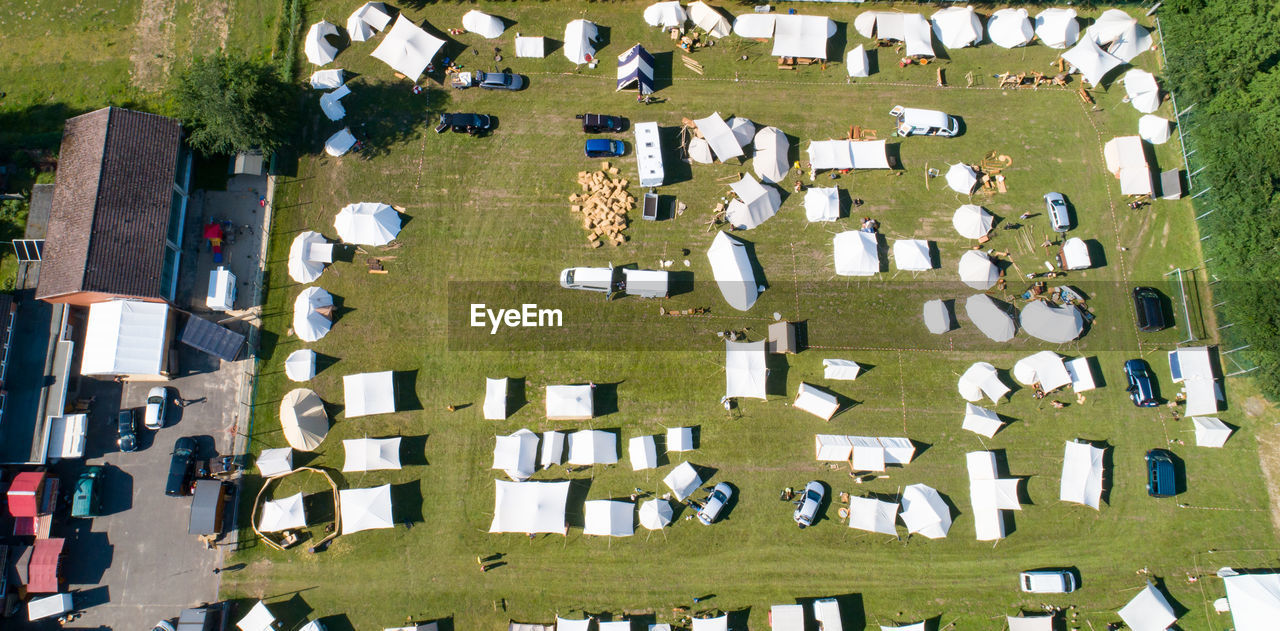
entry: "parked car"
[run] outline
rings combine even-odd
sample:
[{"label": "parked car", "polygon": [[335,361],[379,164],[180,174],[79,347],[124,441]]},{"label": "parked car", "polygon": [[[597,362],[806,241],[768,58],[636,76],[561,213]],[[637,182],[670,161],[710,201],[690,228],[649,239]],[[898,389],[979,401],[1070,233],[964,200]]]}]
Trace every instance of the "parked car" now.
[{"label": "parked car", "polygon": [[811,481],[806,486],[792,518],[802,530],[811,525],[824,498],[825,490],[821,483],[817,481]]},{"label": "parked car", "polygon": [[195,460],[197,445],[193,437],[181,437],[176,440],[171,459],[165,490],[166,496],[175,497],[185,495],[189,493],[189,485]]},{"label": "parked car", "polygon": [[1075,576],[1072,571],[1059,569],[1046,569],[1044,570],[1032,570],[1021,572],[1020,577],[1020,590],[1027,593],[1068,593],[1074,591],[1077,587]]},{"label": "parked car", "polygon": [[167,402],[167,388],[160,386],[152,388],[148,394],[144,414],[144,426],[150,429],[159,429],[164,427]]},{"label": "parked car", "polygon": [[1046,210],[1052,230],[1059,233],[1064,233],[1070,230],[1071,225],[1069,210],[1064,196],[1060,193],[1055,192],[1051,192],[1044,195],[1044,199],[1046,206]]},{"label": "parked car", "polygon": [[488,115],[469,113],[441,113],[439,123],[435,128],[436,133],[441,133],[450,129],[456,133],[466,133],[474,136],[492,129],[492,120]]},{"label": "parked car", "polygon": [[617,133],[625,130],[627,122],[625,118],[610,115],[590,114],[580,114],[575,117],[582,121],[582,125],[584,133]]},{"label": "parked car", "polygon": [[1166,326],[1160,293],[1152,287],[1135,287],[1132,294],[1137,324],[1140,331],[1151,332],[1163,330]]},{"label": "parked car", "polygon": [[697,513],[697,517],[700,522],[705,525],[710,525],[717,520],[721,512],[733,494],[733,489],[728,484],[721,482],[716,485]]},{"label": "parked car", "polygon": [[585,142],[584,151],[585,155],[590,158],[617,157],[625,154],[626,146],[624,142],[619,140],[601,139],[590,139]]},{"label": "parked car", "polygon": [[1143,359],[1132,359],[1125,362],[1124,370],[1128,384],[1126,390],[1135,406],[1140,407],[1154,407],[1159,405],[1148,365]]},{"label": "parked car", "polygon": [[496,71],[490,72],[476,71],[476,83],[483,89],[491,89],[517,91],[522,89],[525,85],[525,77],[508,71]]},{"label": "parked car", "polygon": [[119,448],[122,452],[133,452],[137,450],[136,419],[135,410],[131,408],[119,411],[117,427],[118,435],[117,443]]},{"label": "parked car", "polygon": [[175,631],[174,625],[168,620],[161,620],[153,625],[152,631]]},{"label": "parked car", "polygon": [[925,135],[948,137],[956,136],[959,132],[959,124],[956,118],[940,111],[895,106],[889,113],[897,118],[897,132],[900,136]]},{"label": "parked car", "polygon": [[101,509],[101,501],[100,488],[104,470],[103,466],[88,466],[79,476],[75,484],[71,512],[71,517],[88,518],[99,516]]},{"label": "parked car", "polygon": [[1174,457],[1172,453],[1163,449],[1153,449],[1144,454],[1147,467],[1147,491],[1150,497],[1170,497],[1177,494]]}]

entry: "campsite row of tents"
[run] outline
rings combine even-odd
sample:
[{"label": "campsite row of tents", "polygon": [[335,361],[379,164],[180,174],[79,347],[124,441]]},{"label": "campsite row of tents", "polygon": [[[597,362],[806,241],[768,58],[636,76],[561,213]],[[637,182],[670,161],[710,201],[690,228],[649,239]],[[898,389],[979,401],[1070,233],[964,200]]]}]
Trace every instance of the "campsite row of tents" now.
[{"label": "campsite row of tents", "polygon": [[[279,415],[284,436],[291,447],[300,451],[314,451],[323,441],[329,430],[329,419],[320,396],[310,389],[298,388],[289,392],[281,399]],[[347,419],[370,415],[391,413],[396,411],[395,379],[392,370],[373,373],[361,373],[343,376],[345,413]]]},{"label": "campsite row of tents", "polygon": [[[547,431],[538,434],[523,428],[509,435],[496,436],[492,468],[504,471],[513,481],[523,481],[532,477],[537,470],[564,463],[567,449],[567,463],[576,466],[586,466],[598,464],[616,464],[619,460],[618,434],[612,431],[588,429],[571,432]],[[633,471],[658,468],[658,441],[656,435],[634,436],[628,440],[628,454]],[[664,443],[667,452],[685,452],[693,449],[693,429],[689,427],[674,427],[667,430]]]},{"label": "campsite row of tents", "polygon": [[[974,294],[963,301],[965,314],[972,324],[985,336],[995,342],[1007,342],[1015,336],[1019,325],[1029,336],[1051,343],[1066,343],[1079,337],[1084,330],[1084,316],[1077,307],[1070,305],[1059,305],[1043,300],[1033,300],[1019,312],[1011,305],[996,300],[985,294]],[[946,301],[935,299],[924,302],[922,315],[926,328],[933,334],[946,333],[956,328],[955,318]],[[994,286],[995,278],[994,265],[975,257],[970,259],[967,270],[962,258],[962,279],[971,287],[979,289],[978,285],[990,281]]]}]

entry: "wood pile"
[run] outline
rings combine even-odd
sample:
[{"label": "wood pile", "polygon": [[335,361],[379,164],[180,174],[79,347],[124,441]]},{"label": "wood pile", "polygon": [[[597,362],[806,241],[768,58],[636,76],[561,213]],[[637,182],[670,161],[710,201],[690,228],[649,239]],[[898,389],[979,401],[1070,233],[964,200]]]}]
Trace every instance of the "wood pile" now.
[{"label": "wood pile", "polygon": [[627,213],[635,208],[635,199],[627,190],[628,180],[618,177],[619,170],[607,161],[601,163],[601,170],[591,172],[583,171],[578,173],[577,181],[583,192],[571,194],[568,198],[571,212],[580,214],[590,247],[596,248],[607,242],[614,246],[622,245],[628,238],[623,233],[628,224]]}]

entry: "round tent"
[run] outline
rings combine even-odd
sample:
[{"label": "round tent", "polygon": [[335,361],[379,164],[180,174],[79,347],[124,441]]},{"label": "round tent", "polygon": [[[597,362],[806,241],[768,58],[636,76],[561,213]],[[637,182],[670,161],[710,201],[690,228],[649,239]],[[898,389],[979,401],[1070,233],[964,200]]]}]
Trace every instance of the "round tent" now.
[{"label": "round tent", "polygon": [[314,342],[324,337],[330,331],[332,324],[330,316],[326,314],[334,305],[332,295],[320,287],[308,287],[301,292],[295,301],[293,317],[293,325],[294,333],[302,340],[306,342]]},{"label": "round tent", "polygon": [[596,50],[594,42],[598,35],[598,26],[592,22],[582,19],[576,19],[566,25],[563,41],[564,43],[562,51],[566,58],[577,65],[594,62]]},{"label": "round tent", "polygon": [[940,299],[936,299],[925,302],[923,308],[923,317],[925,325],[928,331],[933,334],[941,334],[949,332],[954,326],[951,315],[944,302]]},{"label": "round tent", "polygon": [[313,350],[307,349],[302,349],[291,352],[285,361],[285,372],[288,379],[297,382],[304,382],[309,380],[314,377],[316,370],[316,354]]},{"label": "round tent", "polygon": [[970,194],[973,190],[977,183],[978,179],[976,171],[968,165],[962,163],[950,166],[945,176],[948,186],[953,190],[959,193],[966,194]]},{"label": "round tent", "polygon": [[689,142],[688,149],[689,156],[692,161],[701,164],[710,164],[714,161],[709,144],[704,138],[694,138]]},{"label": "round tent", "polygon": [[329,420],[324,408],[323,402],[314,391],[307,389],[295,389],[286,394],[281,401],[280,410],[281,427],[286,440],[293,448],[302,451],[312,451],[322,443],[329,429]]},{"label": "round tent", "polygon": [[973,7],[948,7],[934,13],[931,17],[934,35],[948,49],[962,48],[975,45],[982,40],[983,31],[981,23]]},{"label": "round tent", "polygon": [[1142,69],[1135,68],[1126,72],[1121,78],[1129,103],[1137,110],[1142,113],[1149,114],[1157,110],[1161,102],[1160,91],[1154,75]]},{"label": "round tent", "polygon": [[965,313],[978,329],[991,340],[998,342],[1004,342],[1012,339],[1016,331],[1014,319],[992,299],[984,294],[976,294],[965,300]]},{"label": "round tent", "polygon": [[673,0],[656,3],[645,8],[643,14],[644,21],[651,26],[666,28],[682,27],[688,18],[686,13],[678,0]]},{"label": "round tent", "polygon": [[971,250],[964,253],[959,262],[958,269],[960,280],[969,287],[983,292],[995,285],[999,278],[999,270],[986,253],[979,250]]},{"label": "round tent", "polygon": [[971,239],[978,239],[986,235],[991,229],[993,225],[993,217],[984,209],[974,204],[966,204],[959,207],[953,215],[952,223],[954,228],[961,236]]},{"label": "round tent", "polygon": [[477,34],[487,39],[493,39],[499,37],[505,29],[505,25],[501,19],[477,10],[469,10],[462,18],[462,24],[464,29]]},{"label": "round tent", "polygon": [[661,499],[650,499],[641,504],[638,512],[639,524],[648,530],[659,530],[667,526],[672,522],[674,511],[669,501]]},{"label": "round tent", "polygon": [[399,214],[391,206],[381,203],[361,202],[347,205],[337,215],[334,222],[339,238],[346,243],[375,246],[381,246],[393,241],[401,228],[401,220]]},{"label": "round tent", "polygon": [[985,362],[975,362],[960,377],[957,384],[958,391],[964,399],[970,402],[980,401],[984,395],[995,404],[1011,389],[1001,381],[995,367]]},{"label": "round tent", "polygon": [[1169,140],[1171,136],[1171,126],[1169,120],[1152,114],[1147,114],[1140,118],[1138,124],[1138,133],[1141,138],[1154,145],[1158,145],[1163,144]]},{"label": "round tent", "polygon": [[326,262],[331,261],[331,249],[327,241],[320,233],[308,230],[303,232],[296,236],[291,245],[288,260],[288,271],[291,278],[296,282],[306,284],[314,281],[322,274]]},{"label": "round tent", "polygon": [[790,146],[785,134],[775,127],[764,127],[755,134],[754,141],[755,150],[753,160],[753,170],[763,183],[777,183],[782,181],[789,171],[788,155]]},{"label": "round tent", "polygon": [[697,1],[689,4],[687,9],[689,18],[697,27],[705,31],[712,37],[721,38],[730,34],[731,26],[728,20],[716,9],[700,1]]},{"label": "round tent", "polygon": [[1003,48],[1011,48],[1023,46],[1029,43],[1035,35],[1027,10],[1023,8],[1007,8],[993,12],[987,24],[987,33],[992,42]]},{"label": "round tent", "polygon": [[1023,308],[1020,318],[1021,327],[1031,336],[1051,343],[1064,343],[1076,339],[1083,332],[1084,318],[1075,306],[1056,306],[1043,301],[1034,301]]},{"label": "round tent", "polygon": [[1034,21],[1036,35],[1044,45],[1056,49],[1064,49],[1074,44],[1079,36],[1079,27],[1075,9],[1049,8],[1037,14]]},{"label": "round tent", "polygon": [[304,53],[310,63],[319,66],[326,65],[334,60],[338,51],[337,47],[327,41],[326,37],[340,35],[337,27],[333,24],[323,20],[312,25],[306,35],[304,45]]}]

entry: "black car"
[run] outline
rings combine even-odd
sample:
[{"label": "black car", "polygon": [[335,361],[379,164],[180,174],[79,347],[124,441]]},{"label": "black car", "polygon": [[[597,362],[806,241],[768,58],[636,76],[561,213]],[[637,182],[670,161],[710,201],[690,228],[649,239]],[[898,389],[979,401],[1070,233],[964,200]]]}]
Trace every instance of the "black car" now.
[{"label": "black car", "polygon": [[1170,497],[1177,494],[1176,472],[1173,453],[1163,449],[1154,449],[1146,452],[1145,459],[1148,473],[1147,490],[1150,497]]},{"label": "black car", "polygon": [[1133,291],[1133,299],[1137,323],[1139,330],[1149,332],[1163,330],[1166,326],[1160,293],[1152,287],[1136,287]]},{"label": "black car", "polygon": [[197,445],[193,437],[182,437],[177,439],[172,454],[165,490],[166,495],[172,497],[182,496],[187,494],[194,464]]},{"label": "black car", "polygon": [[621,132],[625,130],[626,126],[626,119],[617,116],[594,114],[580,114],[575,117],[582,121],[583,131],[587,133],[600,133]]},{"label": "black car", "polygon": [[491,89],[517,91],[522,89],[525,84],[525,79],[520,75],[506,71],[501,72],[495,71],[491,72],[477,71],[476,78],[478,85],[483,89]]},{"label": "black car", "polygon": [[137,450],[136,419],[135,409],[120,410],[117,427],[118,433],[117,445],[122,452],[133,452]]},{"label": "black car", "polygon": [[456,133],[466,133],[474,136],[490,130],[492,126],[491,118],[487,115],[471,113],[442,113],[438,124],[435,129],[436,133],[442,133],[450,128]]},{"label": "black car", "polygon": [[1152,378],[1147,363],[1141,359],[1133,359],[1125,361],[1124,370],[1128,384],[1126,390],[1129,394],[1134,405],[1138,407],[1155,407],[1159,405],[1159,401],[1156,395]]}]

